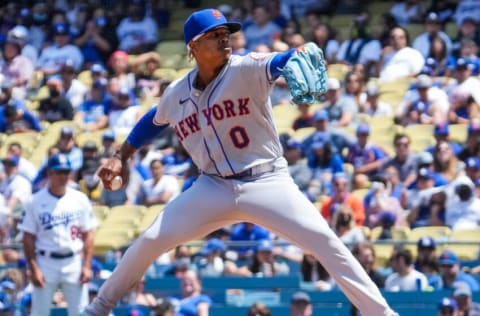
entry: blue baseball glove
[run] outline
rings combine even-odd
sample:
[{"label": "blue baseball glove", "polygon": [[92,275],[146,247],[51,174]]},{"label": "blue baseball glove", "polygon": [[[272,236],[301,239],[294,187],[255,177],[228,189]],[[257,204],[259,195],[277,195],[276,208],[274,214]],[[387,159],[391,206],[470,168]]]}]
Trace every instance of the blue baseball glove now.
[{"label": "blue baseball glove", "polygon": [[305,44],[303,48],[297,50],[288,61],[282,70],[284,78],[285,78],[289,87],[293,98],[293,102],[297,104],[309,103],[310,104],[315,102],[327,89],[327,73],[326,64],[322,50],[315,44],[311,42]]}]

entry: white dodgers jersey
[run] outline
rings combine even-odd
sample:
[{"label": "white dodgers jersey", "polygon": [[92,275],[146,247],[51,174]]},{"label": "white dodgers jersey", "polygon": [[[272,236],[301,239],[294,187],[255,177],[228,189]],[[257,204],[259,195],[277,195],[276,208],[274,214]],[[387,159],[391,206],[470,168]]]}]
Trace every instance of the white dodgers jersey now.
[{"label": "white dodgers jersey", "polygon": [[246,56],[232,56],[216,78],[202,91],[195,89],[192,85],[197,74],[197,69],[192,70],[188,75],[172,83],[167,89],[158,106],[154,123],[160,125],[168,123],[173,127],[179,139],[201,171],[210,174],[225,176],[235,174],[259,164],[271,161],[282,156],[282,152],[274,122],[269,95],[273,82],[269,69],[271,59],[275,54],[262,54],[252,53]]},{"label": "white dodgers jersey", "polygon": [[44,188],[33,195],[31,202],[27,205],[25,213],[19,228],[22,231],[30,233],[36,236],[36,248],[47,251],[60,252],[70,251],[79,252],[83,249],[82,233],[94,229],[97,225],[97,221],[94,215],[91,204],[86,195],[79,191],[69,188],[62,197],[56,197],[49,192],[48,188]]}]

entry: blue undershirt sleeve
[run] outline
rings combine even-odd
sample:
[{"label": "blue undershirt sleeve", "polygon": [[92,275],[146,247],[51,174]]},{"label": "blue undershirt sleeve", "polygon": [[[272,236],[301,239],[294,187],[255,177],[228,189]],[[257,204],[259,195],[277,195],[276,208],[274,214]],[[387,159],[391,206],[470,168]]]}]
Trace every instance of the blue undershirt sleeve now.
[{"label": "blue undershirt sleeve", "polygon": [[156,108],[152,108],[141,118],[133,128],[127,137],[126,142],[137,149],[146,144],[149,143],[166,128],[169,124],[161,125],[156,125],[153,123],[155,114],[156,112]]},{"label": "blue undershirt sleeve", "polygon": [[295,52],[295,48],[293,48],[285,52],[279,53],[278,53],[273,57],[270,63],[270,72],[273,78],[275,79],[282,75],[282,70],[285,65],[289,59],[293,54]]}]

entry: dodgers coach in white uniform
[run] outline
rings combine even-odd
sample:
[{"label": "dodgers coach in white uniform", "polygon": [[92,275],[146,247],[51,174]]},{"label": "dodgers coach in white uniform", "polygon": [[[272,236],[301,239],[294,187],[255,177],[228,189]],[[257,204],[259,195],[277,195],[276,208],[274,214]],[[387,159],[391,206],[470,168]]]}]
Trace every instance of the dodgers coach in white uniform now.
[{"label": "dodgers coach in white uniform", "polygon": [[23,238],[24,251],[32,273],[31,277],[34,288],[32,295],[32,316],[49,316],[53,294],[60,286],[68,305],[68,316],[78,316],[83,310],[87,302],[87,282],[92,278],[91,265],[93,250],[94,228],[98,225],[92,210],[91,204],[86,195],[67,186],[71,169],[70,163],[67,157],[63,155],[53,155],[48,162],[48,185],[33,196],[31,201],[27,205],[25,213],[19,228],[24,233]]}]

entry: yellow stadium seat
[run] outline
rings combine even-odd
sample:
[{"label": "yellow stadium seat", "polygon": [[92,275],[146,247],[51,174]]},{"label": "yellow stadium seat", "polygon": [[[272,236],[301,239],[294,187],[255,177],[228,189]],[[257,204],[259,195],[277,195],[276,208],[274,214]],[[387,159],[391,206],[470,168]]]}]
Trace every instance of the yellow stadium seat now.
[{"label": "yellow stadium seat", "polygon": [[370,125],[372,129],[381,129],[392,128],[393,131],[394,123],[394,119],[392,115],[391,117],[385,116],[374,116],[369,118],[368,122]]},{"label": "yellow stadium seat", "polygon": [[344,163],[343,166],[344,172],[350,175],[353,175],[354,171],[354,166],[350,163]]},{"label": "yellow stadium seat", "polygon": [[392,227],[391,231],[392,235],[392,239],[396,241],[404,241],[408,240],[408,237],[411,231],[409,227]]},{"label": "yellow stadium seat", "polygon": [[412,138],[431,138],[433,134],[434,130],[434,125],[432,124],[413,124],[415,125],[410,125],[406,126],[404,132]]},{"label": "yellow stadium seat", "polygon": [[88,141],[92,141],[97,145],[97,149],[102,147],[102,135],[105,130],[96,130],[98,131],[90,132],[78,133],[75,137],[75,141],[79,147],[81,147]]},{"label": "yellow stadium seat", "polygon": [[177,66],[176,69],[191,68],[192,68],[196,67],[196,63],[195,59],[191,58],[187,57],[189,56],[184,56],[180,61]]},{"label": "yellow stadium seat", "polygon": [[465,142],[467,138],[467,125],[465,124],[452,124],[450,125],[449,126],[449,136],[451,140],[461,143]]},{"label": "yellow stadium seat", "polygon": [[361,226],[360,228],[366,240],[371,240],[371,229],[367,226]]},{"label": "yellow stadium seat", "polygon": [[94,254],[99,255],[104,253],[109,250],[116,249],[127,246],[129,244],[130,244],[134,237],[134,231],[130,230],[116,230],[98,229],[95,234],[94,245]]},{"label": "yellow stadium seat", "polygon": [[362,202],[365,196],[369,191],[371,189],[367,188],[363,188],[361,189],[356,189],[352,191],[352,195],[353,195],[362,200]]},{"label": "yellow stadium seat", "polygon": [[408,33],[410,39],[414,39],[419,35],[425,32],[425,28],[424,24],[419,24],[411,23],[404,26]]},{"label": "yellow stadium seat", "polygon": [[279,135],[283,134],[287,134],[291,136],[295,135],[294,134],[294,130],[290,127],[286,126],[286,124],[280,124],[280,126],[277,126],[277,134]]},{"label": "yellow stadium seat", "polygon": [[175,69],[179,68],[178,64],[182,61],[183,57],[182,55],[178,54],[173,54],[171,55],[167,55],[161,58],[160,67],[163,68],[170,68]]},{"label": "yellow stadium seat", "polygon": [[[479,258],[480,246],[478,242],[480,239],[480,228],[474,229],[465,229],[453,230],[445,247],[446,248],[454,251],[461,260],[474,260]],[[465,244],[461,244],[461,242],[465,242]]]},{"label": "yellow stadium seat", "polygon": [[10,144],[14,143],[18,143],[22,146],[25,157],[29,157],[31,153],[37,145],[41,138],[41,134],[37,132],[30,133],[16,133],[8,135],[4,138],[2,144],[5,144],[0,147],[0,157],[4,157],[7,153],[8,148]]},{"label": "yellow stadium seat", "polygon": [[282,104],[278,105],[274,105],[272,109],[274,118],[277,128],[284,128],[289,127],[291,128],[294,120],[297,115],[298,115],[298,111],[296,107],[289,104]]},{"label": "yellow stadium seat", "polygon": [[177,69],[177,77],[181,77],[185,75],[194,69],[193,67],[187,67],[183,68]]},{"label": "yellow stadium seat", "polygon": [[412,137],[411,140],[410,146],[410,150],[413,152],[420,153],[425,151],[429,146],[434,144],[435,142],[434,138],[433,137],[427,138],[422,138]]},{"label": "yellow stadium seat", "polygon": [[175,80],[176,77],[177,79],[177,71],[173,68],[159,68],[155,70],[154,75],[162,79],[167,81],[171,81]]},{"label": "yellow stadium seat", "polygon": [[450,228],[446,226],[427,226],[423,227],[419,227],[411,229],[408,240],[417,242],[421,237],[425,236],[429,236],[435,239],[446,239],[450,236],[451,232]]},{"label": "yellow stadium seat", "polygon": [[383,268],[387,267],[390,258],[394,249],[394,245],[392,244],[385,244],[373,243],[373,248],[375,252],[376,258],[375,262],[377,267],[381,267]]},{"label": "yellow stadium seat", "polygon": [[137,234],[141,233],[142,232],[150,226],[150,225],[158,215],[158,214],[162,212],[165,206],[165,204],[158,204],[148,207],[146,210],[141,221],[140,221],[138,226],[137,229]]},{"label": "yellow stadium seat", "polygon": [[307,137],[312,134],[315,133],[316,129],[313,127],[304,127],[306,128],[301,128],[294,131],[293,138],[298,141],[302,141]]},{"label": "yellow stadium seat", "polygon": [[166,40],[164,41],[160,41],[157,45],[155,49],[156,52],[159,53],[162,59],[166,56],[172,55],[174,54],[185,55],[187,52],[187,48],[185,42],[182,40]]},{"label": "yellow stadium seat", "polygon": [[77,79],[81,82],[87,87],[91,87],[93,83],[92,80],[92,75],[90,70],[83,70],[77,75]]},{"label": "yellow stadium seat", "polygon": [[375,14],[372,15],[376,16],[380,16],[385,13],[389,12],[393,5],[393,3],[389,1],[369,1],[367,5],[369,13],[370,12]]},{"label": "yellow stadium seat", "polygon": [[100,229],[105,229],[114,231],[117,230],[131,230],[136,231],[141,221],[139,217],[135,217],[134,215],[128,216],[122,216],[112,215],[110,216],[106,216],[100,225]]},{"label": "yellow stadium seat", "polygon": [[341,81],[343,81],[346,74],[349,70],[349,66],[344,64],[331,64],[327,65],[327,73],[328,77],[333,78],[335,78]]},{"label": "yellow stadium seat", "polygon": [[456,38],[458,34],[458,28],[456,23],[452,21],[453,22],[450,22],[446,23],[445,28],[445,33],[451,38]]},{"label": "yellow stadium seat", "polygon": [[76,133],[80,132],[80,128],[79,127],[74,121],[70,120],[60,120],[62,121],[57,121],[49,124],[47,129],[43,132],[46,134],[50,134],[49,135],[58,137],[60,136],[60,132],[63,127],[67,126],[71,127],[74,131],[74,133]]},{"label": "yellow stadium seat", "polygon": [[370,229],[370,239],[371,241],[375,241],[378,240],[378,239],[381,234],[383,230],[384,229],[380,226],[377,226]]},{"label": "yellow stadium seat", "polygon": [[102,220],[106,217],[109,207],[104,205],[93,205],[92,208],[95,215],[97,219]]},{"label": "yellow stadium seat", "polygon": [[119,205],[110,208],[106,218],[121,217],[139,218],[143,217],[144,213],[145,213],[147,208],[145,206],[141,205]]}]

